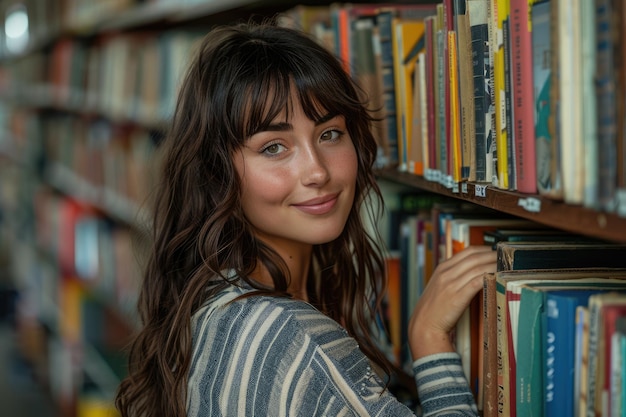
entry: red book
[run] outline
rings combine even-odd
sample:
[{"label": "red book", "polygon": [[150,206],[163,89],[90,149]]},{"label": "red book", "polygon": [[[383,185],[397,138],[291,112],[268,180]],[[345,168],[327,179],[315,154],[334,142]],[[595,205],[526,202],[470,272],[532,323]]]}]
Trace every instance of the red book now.
[{"label": "red book", "polygon": [[536,180],[535,135],[533,86],[533,62],[532,41],[528,0],[511,0],[510,4],[511,50],[511,75],[514,94],[513,113],[515,153],[515,162],[517,177],[517,188],[520,192],[533,194],[537,193]]}]

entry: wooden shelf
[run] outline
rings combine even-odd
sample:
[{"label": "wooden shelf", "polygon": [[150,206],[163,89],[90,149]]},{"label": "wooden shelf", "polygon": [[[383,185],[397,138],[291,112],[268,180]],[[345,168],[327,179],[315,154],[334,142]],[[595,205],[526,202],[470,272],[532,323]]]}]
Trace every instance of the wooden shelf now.
[{"label": "wooden shelf", "polygon": [[626,217],[621,217],[616,214],[598,211],[537,195],[524,194],[512,191],[502,190],[486,184],[462,183],[457,193],[438,183],[427,180],[420,176],[393,170],[384,170],[379,172],[379,177],[388,180],[420,189],[456,198],[553,227],[575,233],[619,243],[626,243]]}]

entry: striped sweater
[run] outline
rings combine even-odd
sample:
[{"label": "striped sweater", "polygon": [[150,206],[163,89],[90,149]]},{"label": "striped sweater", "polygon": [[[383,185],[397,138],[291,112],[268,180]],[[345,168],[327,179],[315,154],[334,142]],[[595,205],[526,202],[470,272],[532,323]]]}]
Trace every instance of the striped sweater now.
[{"label": "striped sweater", "polygon": [[[414,416],[412,412],[384,389],[382,381],[372,370],[366,356],[360,351],[357,343],[342,327],[307,303],[297,300],[259,296],[245,298],[230,302],[247,290],[233,286],[197,312],[192,319],[193,354],[188,382],[187,413],[189,417],[244,416]],[[450,353],[435,355],[415,362],[413,366],[422,410],[425,416],[477,416],[475,406],[463,373],[458,355]]]}]

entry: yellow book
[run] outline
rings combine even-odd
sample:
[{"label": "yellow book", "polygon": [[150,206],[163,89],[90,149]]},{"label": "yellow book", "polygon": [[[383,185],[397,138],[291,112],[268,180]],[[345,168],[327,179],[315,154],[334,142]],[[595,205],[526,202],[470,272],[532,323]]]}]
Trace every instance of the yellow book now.
[{"label": "yellow book", "polygon": [[449,83],[450,105],[450,134],[452,151],[451,153],[452,161],[451,168],[452,172],[450,173],[454,182],[458,184],[462,179],[461,174],[462,161],[461,148],[460,110],[459,93],[457,47],[457,41],[456,32],[449,30],[447,39],[448,43]]},{"label": "yellow book", "polygon": [[508,179],[509,175],[508,168],[508,150],[506,126],[506,106],[505,73],[503,29],[503,22],[508,19],[509,13],[509,0],[492,0],[495,4],[495,6],[496,42],[494,53],[494,78],[495,118],[496,126],[495,135],[497,159],[497,184],[493,184],[503,189],[509,189]]},{"label": "yellow book", "polygon": [[405,172],[408,168],[408,156],[409,144],[412,133],[413,99],[413,76],[419,51],[423,49],[425,44],[424,35],[424,22],[420,20],[411,20],[399,18],[395,18],[392,22],[393,68],[396,96],[396,118],[398,134],[398,149],[399,169]]}]

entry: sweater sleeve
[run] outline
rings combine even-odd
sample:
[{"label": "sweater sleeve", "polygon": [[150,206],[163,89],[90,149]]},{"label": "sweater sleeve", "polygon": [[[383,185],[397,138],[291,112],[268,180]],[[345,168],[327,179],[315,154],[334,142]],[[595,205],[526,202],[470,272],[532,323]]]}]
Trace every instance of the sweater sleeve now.
[{"label": "sweater sleeve", "polygon": [[477,408],[463,371],[459,355],[455,353],[440,353],[421,358],[413,363],[413,370],[417,387],[419,399],[424,417],[439,416],[478,416]]}]

